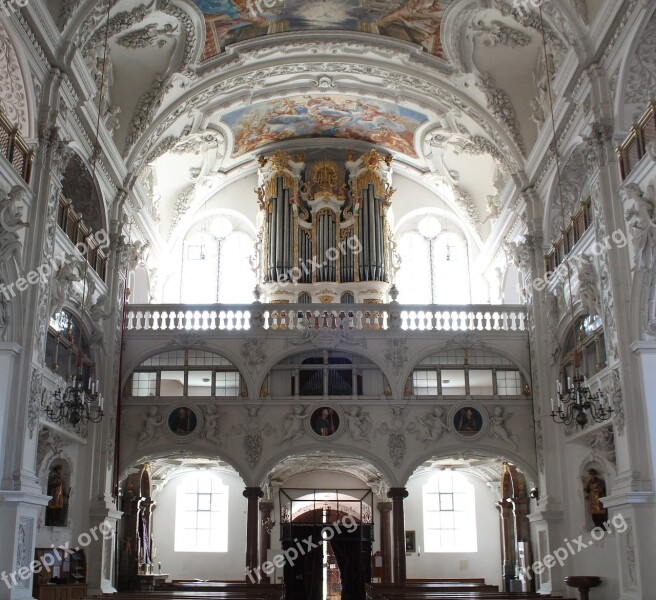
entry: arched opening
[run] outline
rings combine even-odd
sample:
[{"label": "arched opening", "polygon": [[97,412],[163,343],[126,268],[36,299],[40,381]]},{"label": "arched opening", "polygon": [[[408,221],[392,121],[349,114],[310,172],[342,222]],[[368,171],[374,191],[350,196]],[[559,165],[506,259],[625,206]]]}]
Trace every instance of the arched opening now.
[{"label": "arched opening", "polygon": [[232,466],[216,458],[194,457],[180,457],[173,454],[131,467],[121,482],[121,508],[123,515],[119,530],[120,547],[119,560],[119,590],[151,590],[166,580],[177,581],[221,579],[228,580],[243,580],[243,558],[245,547],[246,518],[245,514],[244,481]]}]

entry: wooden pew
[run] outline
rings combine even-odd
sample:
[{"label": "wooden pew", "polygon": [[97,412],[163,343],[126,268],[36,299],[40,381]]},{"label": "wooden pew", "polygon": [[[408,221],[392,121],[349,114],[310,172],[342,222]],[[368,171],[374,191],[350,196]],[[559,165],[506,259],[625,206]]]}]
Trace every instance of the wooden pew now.
[{"label": "wooden pew", "polygon": [[510,593],[510,592],[499,592],[497,586],[489,586],[483,582],[431,581],[418,581],[414,580],[401,584],[366,584],[366,600],[465,600],[469,599],[486,600],[530,600],[548,598],[563,598],[559,596],[548,596],[527,592]]}]

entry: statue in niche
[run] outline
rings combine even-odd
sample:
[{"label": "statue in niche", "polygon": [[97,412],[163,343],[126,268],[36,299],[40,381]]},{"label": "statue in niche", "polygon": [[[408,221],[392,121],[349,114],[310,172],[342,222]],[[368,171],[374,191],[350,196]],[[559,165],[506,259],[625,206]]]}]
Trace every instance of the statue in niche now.
[{"label": "statue in niche", "polygon": [[144,418],[144,426],[137,440],[137,445],[142,444],[152,439],[159,439],[158,427],[161,427],[164,421],[163,417],[156,406],[151,406]]},{"label": "statue in niche", "polygon": [[623,194],[625,198],[633,201],[633,205],[625,211],[625,217],[633,233],[634,265],[633,269],[637,271],[650,271],[654,265],[654,257],[656,245],[656,225],[654,221],[654,204],[653,193],[646,197],[639,186],[635,184],[629,184],[624,189]]},{"label": "statue in niche", "polygon": [[601,499],[606,496],[606,487],[605,482],[594,468],[588,469],[588,478],[585,484],[584,491],[586,499],[588,502],[588,509],[595,527],[601,527],[608,520],[608,512],[602,504]]},{"label": "statue in niche", "polygon": [[46,507],[45,526],[55,526],[62,527],[66,525],[69,492],[68,492],[65,478],[63,474],[63,465],[60,462],[52,467],[48,478],[47,493],[51,498]]}]

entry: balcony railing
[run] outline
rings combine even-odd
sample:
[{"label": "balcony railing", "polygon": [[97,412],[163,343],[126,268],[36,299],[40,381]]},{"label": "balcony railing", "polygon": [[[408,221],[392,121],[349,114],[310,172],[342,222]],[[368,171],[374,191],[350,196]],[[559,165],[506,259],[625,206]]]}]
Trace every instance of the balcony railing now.
[{"label": "balcony railing", "polygon": [[646,110],[637,123],[633,125],[627,137],[621,145],[617,148],[617,152],[620,163],[621,175],[623,181],[627,178],[633,169],[646,153],[647,145],[656,139],[656,100],[652,100]]},{"label": "balcony railing", "polygon": [[123,329],[129,332],[143,331],[154,332],[179,331],[241,331],[245,330],[296,331],[302,332],[322,329],[364,331],[404,330],[417,331],[459,331],[526,332],[526,312],[524,307],[519,305],[454,305],[450,306],[434,305],[378,305],[364,304],[338,305],[331,309],[328,305],[287,304],[211,305],[146,305],[127,305]]},{"label": "balcony railing", "polygon": [[89,265],[100,277],[104,281],[106,281],[107,267],[108,260],[107,256],[94,237],[93,232],[89,226],[85,224],[81,214],[76,213],[71,202],[62,195],[59,196],[58,225],[75,246],[80,245],[86,249],[85,256]]},{"label": "balcony railing", "polygon": [[30,183],[32,164],[34,154],[22,137],[16,127],[0,112],[0,152],[9,162],[26,183]]}]

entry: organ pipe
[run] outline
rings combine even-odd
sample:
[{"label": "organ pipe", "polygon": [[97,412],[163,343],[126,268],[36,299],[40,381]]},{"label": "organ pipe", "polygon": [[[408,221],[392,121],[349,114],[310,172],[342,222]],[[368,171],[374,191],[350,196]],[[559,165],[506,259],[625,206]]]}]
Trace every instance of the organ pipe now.
[{"label": "organ pipe", "polygon": [[354,153],[347,153],[347,159],[342,165],[330,160],[320,160],[311,164],[306,178],[306,166],[300,154],[293,160],[283,152],[278,151],[269,158],[260,160],[258,196],[264,213],[262,239],[264,283],[274,283],[290,279],[303,284],[316,283],[354,284],[366,282],[389,282],[390,276],[389,270],[392,241],[386,214],[392,191],[389,182],[391,176],[390,161],[373,150],[356,160]]}]

